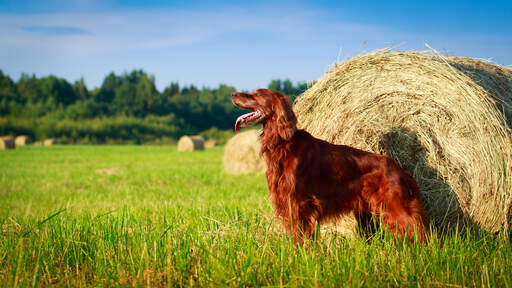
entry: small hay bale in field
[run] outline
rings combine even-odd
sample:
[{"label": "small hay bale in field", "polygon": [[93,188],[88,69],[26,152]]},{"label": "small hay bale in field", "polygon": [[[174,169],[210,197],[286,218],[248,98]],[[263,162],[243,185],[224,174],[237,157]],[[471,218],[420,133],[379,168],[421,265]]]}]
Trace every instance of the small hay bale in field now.
[{"label": "small hay bale in field", "polygon": [[259,136],[260,132],[256,130],[248,130],[235,134],[226,144],[224,150],[223,163],[225,172],[229,174],[249,174],[264,173],[266,170],[266,164],[264,160],[260,155],[261,144],[259,140]]},{"label": "small hay bale in field", "polygon": [[177,146],[178,151],[185,152],[187,152],[199,150],[204,150],[204,141],[202,137],[197,135],[195,136],[184,136],[179,139]]},{"label": "small hay bale in field", "polygon": [[51,146],[57,143],[55,141],[53,138],[48,138],[50,139],[46,139],[43,141],[43,145],[46,146]]},{"label": "small hay bale in field", "polygon": [[15,138],[15,145],[18,146],[22,146],[27,145],[32,143],[31,137],[26,135],[20,135]]},{"label": "small hay bale in field", "polygon": [[214,140],[206,140],[204,144],[205,148],[211,148],[217,146],[218,146],[218,142]]},{"label": "small hay bale in field", "polygon": [[43,144],[43,141],[37,141],[33,142],[33,145],[36,146],[43,146],[44,142]]},{"label": "small hay bale in field", "polygon": [[15,147],[15,143],[13,137],[9,136],[4,136],[0,137],[0,150],[14,149]]},{"label": "small hay bale in field", "polygon": [[358,56],[336,66],[299,97],[294,107],[300,126],[315,136],[333,143],[348,145],[377,153],[390,155],[415,178],[420,187],[422,199],[430,220],[438,226],[450,226],[457,223],[475,225],[492,232],[510,228],[512,208],[512,73],[508,69],[467,58],[434,56],[415,52],[382,52]]}]

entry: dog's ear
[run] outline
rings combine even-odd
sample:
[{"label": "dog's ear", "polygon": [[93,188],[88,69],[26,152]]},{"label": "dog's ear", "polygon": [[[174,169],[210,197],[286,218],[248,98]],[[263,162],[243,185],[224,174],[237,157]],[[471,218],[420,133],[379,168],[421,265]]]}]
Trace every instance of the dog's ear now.
[{"label": "dog's ear", "polygon": [[277,97],[276,102],[275,112],[277,117],[277,130],[282,139],[287,140],[291,139],[293,135],[296,128],[297,120],[295,115],[292,109],[292,106],[286,96],[281,97]]}]

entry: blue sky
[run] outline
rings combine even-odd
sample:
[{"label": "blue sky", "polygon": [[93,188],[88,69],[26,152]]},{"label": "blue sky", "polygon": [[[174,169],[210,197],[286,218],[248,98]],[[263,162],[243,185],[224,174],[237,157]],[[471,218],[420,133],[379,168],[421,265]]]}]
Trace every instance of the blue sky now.
[{"label": "blue sky", "polygon": [[512,1],[247,1],[136,1],[56,0],[46,1],[24,0],[11,1],[0,0],[0,69],[17,80],[21,73],[35,74],[39,77],[53,74],[73,82],[83,77],[90,88],[99,86],[106,74],[112,71],[120,73],[134,69],[142,69],[155,76],[157,87],[161,90],[175,80],[184,85],[216,87],[221,83],[232,85],[240,89],[250,90],[265,86],[274,78],[289,78],[293,81],[305,81],[320,78],[334,61],[346,59],[361,52],[392,46],[402,50],[426,50],[424,42],[444,54],[489,59],[501,65],[512,65]]}]

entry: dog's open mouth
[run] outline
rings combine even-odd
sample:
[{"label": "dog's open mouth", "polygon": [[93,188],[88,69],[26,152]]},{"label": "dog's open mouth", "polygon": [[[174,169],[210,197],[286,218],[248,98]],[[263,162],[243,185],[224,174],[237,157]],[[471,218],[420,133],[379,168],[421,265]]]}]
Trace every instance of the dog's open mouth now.
[{"label": "dog's open mouth", "polygon": [[239,131],[240,127],[246,127],[254,124],[262,117],[262,113],[260,111],[256,110],[253,112],[247,113],[242,115],[237,118],[235,125],[235,131]]}]

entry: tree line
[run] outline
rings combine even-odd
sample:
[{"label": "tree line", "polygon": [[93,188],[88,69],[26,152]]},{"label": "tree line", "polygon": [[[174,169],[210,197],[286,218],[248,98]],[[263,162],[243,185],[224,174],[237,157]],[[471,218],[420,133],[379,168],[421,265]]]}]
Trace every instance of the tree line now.
[{"label": "tree line", "polygon": [[[237,89],[221,83],[217,88],[204,87],[200,89],[193,85],[181,87],[178,83],[172,82],[161,92],[156,89],[154,77],[141,70],[135,70],[118,75],[111,73],[105,77],[100,87],[89,90],[85,83],[84,79],[71,83],[64,79],[52,75],[40,78],[23,74],[18,81],[14,81],[0,70],[0,135],[14,135],[27,134],[36,139],[55,138],[63,143],[142,143],[173,142],[182,135],[202,133],[222,141],[230,134],[222,130],[230,130],[235,120],[243,112],[231,103],[231,93]],[[268,88],[279,91],[294,98],[308,88],[305,83],[293,83],[289,80],[274,79],[269,83]]]}]

